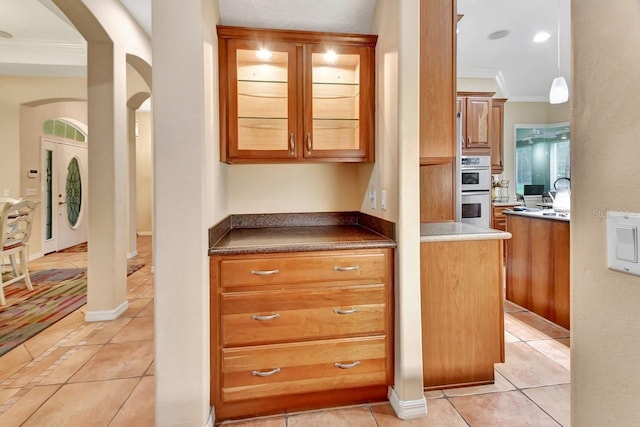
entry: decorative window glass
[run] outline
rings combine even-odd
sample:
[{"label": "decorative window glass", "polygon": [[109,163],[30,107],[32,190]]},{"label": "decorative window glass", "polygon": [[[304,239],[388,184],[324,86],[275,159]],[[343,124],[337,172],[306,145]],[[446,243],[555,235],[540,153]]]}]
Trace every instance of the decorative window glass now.
[{"label": "decorative window glass", "polygon": [[43,127],[43,132],[46,134],[68,139],[80,142],[86,142],[86,134],[80,129],[67,121],[54,119],[50,119],[45,121]]},{"label": "decorative window glass", "polygon": [[74,229],[77,226],[82,205],[82,186],[80,170],[78,160],[75,156],[69,163],[66,184],[66,195],[67,217],[70,224]]}]

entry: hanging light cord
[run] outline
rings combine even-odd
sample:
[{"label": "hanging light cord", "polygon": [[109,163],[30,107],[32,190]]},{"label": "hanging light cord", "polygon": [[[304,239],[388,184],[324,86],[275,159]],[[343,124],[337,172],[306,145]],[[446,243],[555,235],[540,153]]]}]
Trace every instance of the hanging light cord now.
[{"label": "hanging light cord", "polygon": [[558,77],[560,77],[560,0],[557,0],[557,65]]}]

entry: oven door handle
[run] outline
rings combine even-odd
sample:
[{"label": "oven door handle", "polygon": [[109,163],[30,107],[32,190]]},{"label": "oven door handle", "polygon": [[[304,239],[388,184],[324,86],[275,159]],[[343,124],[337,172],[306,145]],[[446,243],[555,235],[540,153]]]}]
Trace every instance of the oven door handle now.
[{"label": "oven door handle", "polygon": [[469,195],[467,196],[480,195],[485,195],[490,193],[490,190],[475,190],[473,191],[462,191],[462,196]]}]

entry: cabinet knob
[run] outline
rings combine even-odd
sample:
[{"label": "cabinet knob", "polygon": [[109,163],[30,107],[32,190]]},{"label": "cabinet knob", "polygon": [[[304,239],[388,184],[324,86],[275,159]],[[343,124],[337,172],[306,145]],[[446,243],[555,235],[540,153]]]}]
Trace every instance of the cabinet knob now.
[{"label": "cabinet knob", "polygon": [[307,137],[307,151],[310,156],[311,153],[312,144],[311,141],[311,136],[310,132],[308,132]]},{"label": "cabinet knob", "polygon": [[290,145],[290,155],[293,156],[295,155],[295,143],[294,134],[292,131],[290,134],[289,147]]}]

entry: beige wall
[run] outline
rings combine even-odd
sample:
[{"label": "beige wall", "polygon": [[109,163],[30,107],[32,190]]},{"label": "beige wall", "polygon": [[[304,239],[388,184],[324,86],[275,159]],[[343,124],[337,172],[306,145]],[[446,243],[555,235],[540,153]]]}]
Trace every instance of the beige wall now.
[{"label": "beige wall", "polygon": [[[36,198],[41,199],[41,189],[43,176],[40,161],[40,142],[44,120],[63,117],[76,119],[83,123],[87,124],[86,101],[55,102],[65,98],[86,99],[86,78],[64,78],[0,76],[0,150],[0,197],[4,196],[4,190],[10,190],[10,198],[26,197],[26,188],[36,188]],[[42,235],[41,208],[37,208],[30,248],[31,259],[42,255]],[[37,169],[41,172],[37,180],[27,178],[26,170],[31,168]]]},{"label": "beige wall", "polygon": [[362,211],[379,216],[379,190],[386,189],[388,193],[389,209],[385,216],[397,223],[397,244],[395,267],[395,360],[394,395],[413,416],[424,415],[420,313],[419,202],[419,89],[420,52],[418,43],[420,32],[420,2],[416,0],[398,2],[394,0],[378,0],[371,32],[379,35],[376,53],[377,111],[377,158],[371,178],[366,183],[377,190],[378,211],[371,210],[367,198],[362,205]]},{"label": "beige wall", "polygon": [[[3,190],[8,189],[11,197],[19,198],[26,195],[21,193],[20,184],[22,175],[20,165],[20,104],[46,99],[65,98],[73,98],[86,99],[86,78],[54,78],[10,76],[0,76],[0,126],[0,181],[0,197],[4,196]],[[39,129],[43,128],[40,123]]]},{"label": "beige wall", "polygon": [[[224,165],[228,175],[227,188],[229,213],[236,214],[254,213],[340,211],[359,210],[364,191],[358,177],[359,165],[351,164],[276,164],[274,165]],[[218,151],[219,147],[215,145],[214,150]]]},{"label": "beige wall", "polygon": [[640,109],[640,57],[637,53],[640,42],[640,28],[637,23],[640,12],[640,4],[634,0],[618,0],[615,5],[597,0],[572,1],[572,81],[571,112],[572,134],[571,281],[571,374],[572,426],[638,426],[638,392],[640,388],[640,314],[640,277],[607,270],[606,247],[606,220],[601,214],[608,210],[640,213],[640,171],[638,167],[640,124],[638,113]]},{"label": "beige wall", "polygon": [[136,117],[138,132],[135,149],[136,157],[136,218],[137,226],[136,231],[143,234],[150,234],[152,230],[152,143],[151,113],[147,112],[136,111]]}]

